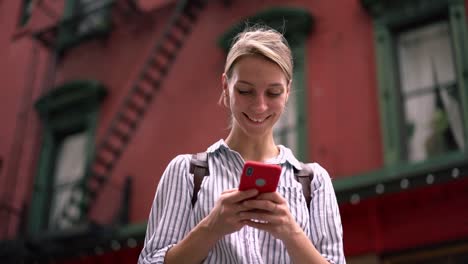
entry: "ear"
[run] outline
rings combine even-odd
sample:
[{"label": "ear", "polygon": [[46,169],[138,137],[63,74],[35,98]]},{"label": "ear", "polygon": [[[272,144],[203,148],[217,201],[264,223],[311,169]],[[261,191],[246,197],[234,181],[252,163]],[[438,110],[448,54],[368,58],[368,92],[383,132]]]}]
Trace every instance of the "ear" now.
[{"label": "ear", "polygon": [[222,75],[222,86],[223,92],[226,92],[228,88],[228,83],[227,76],[224,72]]},{"label": "ear", "polygon": [[290,92],[292,83],[292,81],[291,79],[288,83],[287,87],[286,88],[286,103],[289,97]]},{"label": "ear", "polygon": [[222,75],[222,98],[221,98],[223,103],[225,107],[229,107],[229,85],[227,76],[224,72]]}]

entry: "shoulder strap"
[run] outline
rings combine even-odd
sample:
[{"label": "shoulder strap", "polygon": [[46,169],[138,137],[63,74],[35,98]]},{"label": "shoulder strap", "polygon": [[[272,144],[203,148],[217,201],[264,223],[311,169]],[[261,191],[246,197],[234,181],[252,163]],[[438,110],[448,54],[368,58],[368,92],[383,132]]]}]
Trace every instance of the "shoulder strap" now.
[{"label": "shoulder strap", "polygon": [[[197,200],[199,190],[204,177],[209,175],[208,160],[208,156],[206,152],[201,152],[196,154],[192,154],[192,157],[190,163],[190,167],[189,171],[194,175],[194,185],[191,203],[193,208]],[[310,166],[300,162],[302,169],[300,170],[295,170],[295,178],[302,186],[304,196],[307,203],[307,206],[310,211],[311,193],[311,183],[314,177],[314,173]]]},{"label": "shoulder strap", "polygon": [[209,175],[208,160],[208,156],[206,152],[201,152],[196,154],[192,154],[192,157],[190,163],[190,167],[189,171],[194,175],[194,186],[191,203],[193,208],[197,200],[199,190],[204,177]]},{"label": "shoulder strap", "polygon": [[314,173],[311,167],[301,162],[300,163],[300,164],[302,168],[301,170],[295,170],[295,178],[302,186],[303,194],[307,203],[307,206],[310,211],[311,193],[311,183],[314,177]]}]

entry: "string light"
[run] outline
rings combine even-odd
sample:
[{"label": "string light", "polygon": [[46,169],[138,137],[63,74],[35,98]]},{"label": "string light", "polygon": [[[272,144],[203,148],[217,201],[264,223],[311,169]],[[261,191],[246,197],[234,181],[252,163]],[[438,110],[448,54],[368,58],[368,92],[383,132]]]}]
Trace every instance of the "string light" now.
[{"label": "string light", "polygon": [[103,253],[103,249],[101,247],[97,246],[96,248],[95,246],[94,252],[98,255],[102,255]]},{"label": "string light", "polygon": [[127,246],[131,248],[135,248],[137,245],[137,241],[133,238],[129,238],[127,241]]},{"label": "string light", "polygon": [[377,194],[383,194],[385,190],[385,188],[384,184],[379,183],[378,185],[377,183],[375,190]]},{"label": "string light", "polygon": [[369,197],[381,195],[385,193],[391,193],[405,190],[406,191],[415,188],[427,186],[452,180],[457,180],[468,176],[468,173],[464,173],[464,168],[454,167],[441,171],[424,174],[412,175],[411,178],[395,178],[388,182],[378,182],[372,185],[363,186],[350,190],[345,191],[341,193],[337,193],[337,196],[339,203],[348,202],[354,205],[359,204],[363,200]]},{"label": "string light", "polygon": [[351,204],[358,204],[360,202],[360,198],[359,194],[354,194],[352,195],[350,200]]},{"label": "string light", "polygon": [[121,246],[119,242],[116,240],[112,240],[111,243],[111,248],[115,251],[116,251],[120,250]]},{"label": "string light", "polygon": [[400,183],[400,187],[403,189],[407,189],[409,186],[409,180],[405,178],[406,179],[402,179]]},{"label": "string light", "polygon": [[435,179],[434,175],[430,174],[428,174],[426,178],[426,183],[429,185],[433,184],[435,180]]}]

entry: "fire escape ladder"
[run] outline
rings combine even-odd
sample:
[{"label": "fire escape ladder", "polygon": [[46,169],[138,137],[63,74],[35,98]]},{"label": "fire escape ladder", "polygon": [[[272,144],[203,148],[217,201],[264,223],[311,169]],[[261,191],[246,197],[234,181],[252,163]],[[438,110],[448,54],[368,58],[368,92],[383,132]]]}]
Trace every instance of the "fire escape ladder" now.
[{"label": "fire escape ladder", "polygon": [[[61,216],[71,223],[81,223],[86,220],[82,217],[88,214],[101,191],[109,182],[112,172],[122,155],[149,107],[172,65],[186,38],[190,32],[205,4],[206,0],[181,0],[178,4],[169,21],[158,38],[143,67],[117,111],[104,135],[96,148],[95,156],[89,167],[85,185],[82,192],[81,199],[70,199]],[[76,212],[77,208],[82,210],[83,215],[76,217],[71,211]]]}]

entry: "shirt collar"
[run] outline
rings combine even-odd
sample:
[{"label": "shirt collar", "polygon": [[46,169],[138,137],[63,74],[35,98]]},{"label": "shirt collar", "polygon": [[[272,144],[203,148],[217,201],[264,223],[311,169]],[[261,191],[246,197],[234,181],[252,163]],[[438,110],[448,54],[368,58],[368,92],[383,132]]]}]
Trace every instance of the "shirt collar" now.
[{"label": "shirt collar", "polygon": [[297,170],[301,170],[302,169],[301,162],[299,162],[290,149],[282,145],[278,145],[279,149],[280,149],[280,153],[276,159],[279,164],[283,164],[287,162],[297,169]]},{"label": "shirt collar", "polygon": [[[267,163],[283,164],[287,162],[297,169],[297,170],[301,170],[302,169],[301,162],[298,161],[290,149],[282,145],[278,145],[280,152],[278,156],[267,161]],[[223,148],[232,151],[229,147],[225,142],[224,139],[220,139],[220,140],[216,142],[212,145],[207,148],[207,153],[213,153]]]},{"label": "shirt collar", "polygon": [[220,140],[216,142],[212,145],[207,148],[207,153],[213,153],[217,151],[222,148],[229,149],[229,148],[225,142],[224,139],[220,139]]}]

